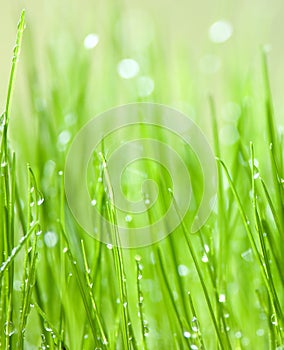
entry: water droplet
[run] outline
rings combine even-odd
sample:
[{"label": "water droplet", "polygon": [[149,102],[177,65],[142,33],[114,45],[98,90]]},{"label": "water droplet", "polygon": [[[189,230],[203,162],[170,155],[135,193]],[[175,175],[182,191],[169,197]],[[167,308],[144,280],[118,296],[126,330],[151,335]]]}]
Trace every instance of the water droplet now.
[{"label": "water droplet", "polygon": [[178,272],[179,276],[183,277],[188,275],[189,274],[189,270],[187,266],[183,265],[179,265],[178,268]]},{"label": "water droplet", "polygon": [[97,202],[96,199],[93,199],[91,202],[92,207],[93,206],[96,206]]},{"label": "water droplet", "polygon": [[140,69],[139,65],[135,60],[131,59],[124,59],[120,61],[117,68],[118,73],[120,76],[121,77],[125,79],[129,79],[133,78],[138,74]]},{"label": "water droplet", "polygon": [[220,294],[219,297],[219,302],[221,303],[225,303],[226,301],[226,295],[224,294]]},{"label": "water droplet", "polygon": [[126,215],[125,218],[126,223],[127,222],[131,222],[133,218],[132,217],[131,215]]},{"label": "water droplet", "polygon": [[65,254],[68,250],[68,248],[66,247],[63,248],[63,253]]},{"label": "water droplet", "polygon": [[136,255],[135,258],[135,259],[137,262],[141,261],[141,256],[140,255]]},{"label": "water droplet", "polygon": [[140,280],[141,280],[143,276],[142,277],[142,273],[139,273],[137,277],[139,281]]},{"label": "water droplet", "polygon": [[16,333],[16,329],[13,323],[14,322],[9,321],[11,322],[6,322],[4,325],[4,331],[5,335],[10,337],[14,334]]},{"label": "water droplet", "polygon": [[47,247],[51,248],[55,247],[58,241],[58,238],[56,233],[52,231],[49,231],[45,233],[44,238],[44,242]]},{"label": "water droplet", "polygon": [[147,199],[145,199],[145,205],[148,205],[146,206],[150,205],[150,201],[147,197]]},{"label": "water droplet", "polygon": [[155,85],[154,81],[150,77],[144,76],[142,76],[137,79],[137,86],[138,96],[141,97],[146,97],[152,94],[153,90],[154,92]]},{"label": "water droplet", "polygon": [[140,304],[143,303],[144,298],[142,292],[140,292],[139,295],[139,302]]},{"label": "water droplet", "polygon": [[206,244],[205,243],[204,248],[206,253],[209,253],[210,249],[208,245]]},{"label": "water droplet", "polygon": [[107,244],[107,249],[111,250],[112,248],[113,250],[113,245],[111,244]]},{"label": "water droplet", "polygon": [[271,316],[271,323],[275,326],[279,325],[278,324],[277,316],[274,314]]},{"label": "water droplet", "polygon": [[40,230],[36,232],[36,236],[40,236],[42,234],[42,230]]},{"label": "water droplet", "polygon": [[202,259],[201,257],[202,262],[207,263],[208,263],[209,260],[207,254],[203,254]]},{"label": "water droplet", "polygon": [[124,308],[126,308],[128,304],[127,302],[124,302],[123,305]]},{"label": "water droplet", "polygon": [[45,320],[44,322],[44,329],[48,332],[52,332],[52,327],[51,329],[49,325]]},{"label": "water droplet", "polygon": [[58,173],[59,176],[62,176],[63,175],[63,171],[61,169]]},{"label": "water droplet", "polygon": [[194,316],[191,322],[192,324],[192,331],[196,333],[199,332],[199,326],[198,319],[195,317]]},{"label": "water droplet", "polygon": [[149,334],[149,328],[146,326],[142,327],[144,328],[144,336],[146,336],[146,338]]},{"label": "water droplet", "polygon": [[30,201],[30,207],[34,207],[35,203],[33,200],[31,203]]},{"label": "water droplet", "polygon": [[98,45],[99,41],[99,37],[98,35],[94,33],[91,33],[87,35],[84,40],[84,47],[88,50],[90,50],[94,48]]},{"label": "water droplet", "polygon": [[252,262],[253,260],[253,255],[252,250],[250,247],[249,249],[242,253],[241,256],[244,260],[248,262]]},{"label": "water droplet", "polygon": [[233,28],[231,24],[227,21],[221,20],[212,24],[210,28],[209,29],[209,36],[210,40],[214,43],[223,43],[225,42],[232,36],[233,32]]},{"label": "water droplet", "polygon": [[34,304],[30,304],[30,308],[34,308]]},{"label": "water droplet", "polygon": [[183,334],[185,338],[190,338],[191,336],[190,332],[186,331],[185,330]]},{"label": "water droplet", "polygon": [[191,344],[190,347],[190,349],[194,350],[198,350],[198,346],[194,344]]},{"label": "water droplet", "polygon": [[[257,158],[254,158],[254,167],[258,168],[259,166],[259,162]],[[249,163],[250,167],[252,167],[252,161],[250,158]]]}]

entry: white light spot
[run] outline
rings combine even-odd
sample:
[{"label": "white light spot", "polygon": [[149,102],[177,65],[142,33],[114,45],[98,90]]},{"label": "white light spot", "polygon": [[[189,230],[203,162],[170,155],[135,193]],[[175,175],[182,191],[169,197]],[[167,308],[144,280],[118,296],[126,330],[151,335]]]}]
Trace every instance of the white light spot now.
[{"label": "white light spot", "polygon": [[[254,165],[257,169],[259,167],[259,163],[258,159],[254,158]],[[252,167],[252,161],[250,158],[249,163],[250,167]]]},{"label": "white light spot", "polygon": [[132,216],[130,215],[126,215],[125,220],[127,222],[131,222],[132,220]]},{"label": "white light spot", "polygon": [[93,206],[96,206],[97,202],[96,199],[93,199],[91,202],[92,207]]},{"label": "white light spot", "polygon": [[45,233],[44,237],[44,241],[47,247],[51,248],[55,246],[56,246],[57,242],[58,242],[58,238],[56,233],[51,231],[49,231]]},{"label": "white light spot", "polygon": [[244,337],[241,342],[243,346],[247,346],[251,343],[250,342],[249,338]]},{"label": "white light spot", "polygon": [[75,114],[71,113],[70,113],[68,114],[64,117],[64,119],[65,123],[69,126],[71,126],[75,124],[77,120],[77,116]]},{"label": "white light spot", "polygon": [[236,127],[233,125],[226,125],[220,130],[219,137],[222,144],[230,146],[235,144],[239,139],[240,136],[238,131]]},{"label": "white light spot", "polygon": [[225,303],[226,299],[226,298],[225,294],[220,294],[219,297],[219,302],[221,303]]},{"label": "white light spot", "polygon": [[97,34],[91,33],[87,35],[84,40],[84,47],[89,50],[94,48],[98,45],[99,41],[99,36]]},{"label": "white light spot", "polygon": [[209,260],[207,254],[204,254],[201,259],[203,261],[201,262],[208,263]]},{"label": "white light spot", "polygon": [[211,27],[209,29],[209,36],[210,40],[214,43],[223,43],[227,41],[232,35],[233,31],[233,28],[231,24],[227,21],[221,20],[222,21],[218,21],[211,25]]},{"label": "white light spot", "polygon": [[265,333],[264,329],[259,329],[256,331],[256,335],[260,337],[264,335]]},{"label": "white light spot", "polygon": [[129,79],[134,78],[138,74],[140,69],[139,65],[135,60],[131,59],[124,59],[120,61],[117,68],[118,73],[120,76],[121,77],[125,79]]},{"label": "white light spot", "polygon": [[189,270],[187,266],[183,265],[179,265],[178,268],[178,274],[183,277],[188,275],[189,274]]},{"label": "white light spot", "polygon": [[240,339],[242,337],[242,333],[239,331],[238,330],[235,334],[235,338]]},{"label": "white light spot", "polygon": [[69,142],[71,138],[71,133],[67,130],[65,130],[61,132],[58,137],[58,143],[62,144],[60,145],[65,145]]},{"label": "white light spot", "polygon": [[186,331],[185,330],[183,334],[185,338],[190,338],[191,336],[190,332]]},{"label": "white light spot", "polygon": [[151,95],[154,90],[155,85],[153,79],[149,78],[151,77],[144,76],[142,76],[137,79],[137,88],[139,97],[146,97],[150,95]]}]

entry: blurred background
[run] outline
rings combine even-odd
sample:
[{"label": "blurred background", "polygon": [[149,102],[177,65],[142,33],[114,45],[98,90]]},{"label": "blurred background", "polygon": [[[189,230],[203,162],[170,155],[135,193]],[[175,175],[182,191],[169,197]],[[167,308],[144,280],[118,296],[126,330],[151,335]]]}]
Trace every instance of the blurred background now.
[{"label": "blurred background", "polygon": [[[26,198],[26,162],[31,165],[45,200],[42,211],[42,225],[44,232],[60,232],[58,217],[63,217],[62,192],[62,176],[67,152],[73,138],[83,125],[94,116],[116,106],[138,101],[162,103],[180,110],[197,122],[213,144],[212,121],[209,104],[209,95],[215,100],[218,123],[215,140],[221,143],[221,157],[232,171],[235,185],[241,194],[246,210],[250,211],[251,181],[249,165],[250,154],[249,141],[254,142],[257,157],[262,159],[261,174],[270,186],[272,177],[268,161],[271,152],[266,141],[270,142],[266,118],[265,91],[262,62],[262,51],[267,53],[273,100],[280,138],[279,149],[281,159],[284,136],[284,104],[282,94],[284,86],[284,63],[283,30],[284,0],[217,1],[167,0],[80,0],[37,0],[0,0],[0,116],[4,107],[18,20],[22,9],[26,9],[26,27],[13,98],[9,139],[17,156],[17,184],[23,198]],[[245,338],[244,346],[267,349],[268,345],[255,332],[259,326],[263,337],[268,327],[256,302],[255,290],[261,285],[256,264],[246,265],[252,262],[250,246],[236,208],[236,202],[225,183],[224,192],[229,199],[222,204],[221,226],[208,231],[208,242],[213,241],[218,248],[218,286],[222,304],[225,287],[234,319],[252,340]],[[167,348],[172,340],[171,329],[163,315],[169,310],[168,299],[162,300],[161,284],[156,283],[158,273],[162,282],[164,277],[154,267],[153,256],[150,248],[141,253],[146,265],[145,299],[153,336],[153,348]],[[49,288],[50,266],[58,266],[59,256],[49,249],[57,245],[57,235],[54,243],[42,249],[49,258],[43,259],[39,281],[50,294],[44,306],[56,321],[57,311],[56,301],[62,297]],[[161,243],[166,257],[173,246],[182,264],[189,263],[190,272],[179,272],[196,295],[200,296],[200,283],[184,248],[183,240],[172,240],[170,235],[169,240]],[[114,279],[114,270],[108,257],[108,247],[104,247],[105,253],[99,261],[100,281],[104,297],[101,308],[106,304],[115,311],[117,307],[112,288],[105,294],[108,281]],[[75,284],[66,300],[66,316],[71,315],[70,337],[78,341],[84,322],[74,314],[71,301],[76,300],[79,293]],[[209,315],[204,310],[203,299],[196,297],[197,308],[201,310],[207,339],[213,339]],[[208,262],[203,242],[195,243],[202,263]],[[131,275],[129,285],[136,290],[135,264],[126,265]],[[70,237],[75,240],[79,237],[77,228],[70,219]],[[170,257],[169,275],[176,279],[176,262]],[[136,314],[136,295],[130,293],[131,303]],[[261,211],[263,218],[273,221],[265,208]],[[240,337],[237,326],[232,325],[237,343]],[[225,250],[220,235],[215,233],[224,229]],[[61,278],[59,271],[55,270],[54,283]],[[106,322],[113,327],[112,312]],[[247,304],[257,311],[248,313]],[[90,243],[90,257],[94,253]],[[77,243],[77,254],[81,250]],[[133,260],[129,251],[129,261]],[[215,212],[213,222],[217,221]]]},{"label": "blurred background", "polygon": [[[110,42],[110,36],[121,47],[116,49],[125,55],[130,55],[135,51],[141,55],[146,46],[163,47],[164,51],[163,63],[167,65],[169,76],[180,67],[176,53],[182,54],[181,47],[189,53],[188,69],[195,78],[204,81],[204,86],[209,92],[216,83],[221,84],[234,73],[242,71],[244,76],[260,61],[260,48],[265,45],[272,51],[269,55],[271,75],[275,92],[279,98],[282,87],[284,54],[282,35],[283,31],[284,2],[280,0],[229,1],[225,0],[214,1],[202,0],[198,2],[190,0],[164,1],[111,0],[53,1],[36,1],[14,0],[8,1],[0,0],[0,21],[1,25],[0,38],[0,103],[2,107],[5,96],[11,56],[16,32],[16,23],[23,8],[27,9],[27,30],[25,35],[24,56],[27,56],[32,40],[41,76],[48,79],[46,66],[47,62],[47,48],[56,43],[62,43],[65,39],[76,47],[77,55],[84,49],[83,42],[86,35],[93,32],[99,35],[100,41],[92,60],[94,64],[99,54],[106,58],[109,53],[106,49]],[[229,39],[222,43],[217,43],[210,40],[209,30],[212,24],[222,19],[230,23],[232,31]],[[21,70],[21,79],[25,73]]]}]

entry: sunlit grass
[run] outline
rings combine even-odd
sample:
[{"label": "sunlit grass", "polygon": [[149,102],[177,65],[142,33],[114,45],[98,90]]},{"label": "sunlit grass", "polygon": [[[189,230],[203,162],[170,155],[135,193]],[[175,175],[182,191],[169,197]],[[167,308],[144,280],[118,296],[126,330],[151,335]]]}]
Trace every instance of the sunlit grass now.
[{"label": "sunlit grass", "polygon": [[[0,218],[1,239],[0,296],[0,348],[7,349],[273,349],[282,349],[284,345],[283,322],[284,276],[283,272],[284,210],[283,133],[275,121],[266,54],[261,57],[263,68],[261,76],[264,85],[246,89],[243,96],[228,79],[226,87],[238,99],[230,108],[237,116],[230,119],[229,123],[222,122],[220,107],[214,103],[214,96],[202,101],[210,111],[210,130],[219,173],[219,183],[217,205],[205,226],[193,236],[190,232],[190,218],[184,220],[175,232],[160,242],[148,247],[133,249],[125,249],[101,243],[86,234],[72,217],[65,200],[63,175],[65,160],[70,142],[80,128],[93,114],[118,104],[139,101],[171,103],[172,99],[165,75],[162,47],[150,47],[141,61],[142,72],[135,68],[134,77],[120,62],[128,56],[111,52],[118,43],[113,37],[106,47],[110,54],[91,75],[91,58],[81,46],[78,58],[69,54],[75,51],[75,47],[66,47],[65,53],[55,45],[49,49],[48,81],[43,90],[41,76],[36,74],[36,54],[31,51],[23,54],[30,59],[25,62],[28,85],[28,96],[33,114],[32,120],[37,131],[29,141],[32,145],[32,155],[25,139],[29,136],[29,127],[18,135],[17,144],[23,146],[14,153],[8,130],[11,114],[11,99],[24,24],[24,13],[19,24],[5,111],[1,119]],[[90,190],[95,205],[114,223],[117,219],[117,213],[111,202],[112,185],[107,176],[107,155],[101,150],[94,158],[90,168]],[[163,191],[164,203],[175,198],[165,185],[166,177],[160,169],[144,162],[123,183],[125,193],[131,196],[140,170],[150,171]],[[172,93],[178,101],[186,99],[186,58],[182,58],[179,74],[174,83]],[[143,97],[135,79],[138,74],[151,77],[155,82],[154,91]],[[220,131],[226,124],[233,133],[224,140]],[[152,222],[158,213],[149,211],[148,221]],[[21,106],[16,105],[13,112],[20,116]],[[23,159],[31,159],[29,166],[24,165]],[[109,232],[118,240],[117,232]],[[91,76],[98,80],[92,85]],[[195,102],[197,110],[200,97]],[[100,232],[100,222],[95,226]],[[206,124],[201,118],[199,125]],[[106,178],[105,183],[97,179]],[[119,76],[123,67],[123,77]]]}]

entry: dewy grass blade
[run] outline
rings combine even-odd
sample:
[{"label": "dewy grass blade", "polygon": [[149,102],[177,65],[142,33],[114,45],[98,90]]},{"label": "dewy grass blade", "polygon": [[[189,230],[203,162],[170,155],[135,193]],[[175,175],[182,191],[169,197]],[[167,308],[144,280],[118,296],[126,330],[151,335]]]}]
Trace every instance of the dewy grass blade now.
[{"label": "dewy grass blade", "polygon": [[[85,26],[101,32],[87,35],[86,40],[99,38],[101,43],[94,51],[87,48],[81,37],[85,28],[78,28],[75,11],[67,12],[69,27],[53,25],[52,10],[45,14],[50,26],[43,41],[34,40],[43,25],[29,15],[30,28],[22,73],[29,72],[20,79],[22,91],[13,98],[26,14],[21,15],[3,112],[0,119],[0,349],[95,349],[177,349],[181,350],[202,348],[213,349],[283,349],[283,292],[284,195],[283,156],[284,132],[281,126],[281,90],[272,95],[271,87],[277,88],[282,64],[272,66],[268,76],[267,55],[263,54],[262,75],[254,64],[247,78],[241,68],[247,64],[245,55],[237,51],[239,70],[230,58],[221,68],[226,71],[226,82],[222,87],[219,72],[205,72],[203,57],[197,60],[182,41],[172,43],[170,37],[161,37],[144,15],[125,9],[121,2],[107,1],[87,17]],[[66,208],[63,179],[61,171],[71,139],[90,117],[113,106],[138,100],[163,103],[178,107],[209,133],[211,127],[215,153],[226,165],[227,169],[219,162],[218,206],[202,230],[195,236],[188,235],[191,211],[172,235],[152,246],[128,250],[120,249],[118,231],[110,232],[118,246],[104,244],[87,237]],[[94,164],[96,171],[87,176],[90,195],[96,209],[114,223],[125,215],[112,206],[113,193],[106,162],[104,156]],[[139,170],[156,180],[158,207],[154,206],[154,191],[140,195],[147,211],[140,224],[148,227],[154,238],[159,236],[151,226],[159,216],[159,210],[166,212],[169,203],[164,171],[149,162]],[[121,59],[131,53],[129,61],[139,66],[139,74],[132,79],[123,79],[118,69]],[[140,194],[136,173],[125,172],[123,187],[127,199]],[[215,106],[212,97],[210,103],[212,125],[208,127],[205,109],[204,86],[212,90],[211,81],[221,104]],[[143,129],[137,138],[156,138],[170,146],[170,139],[164,133]],[[101,145],[102,154],[110,154],[116,143],[111,133]],[[205,68],[218,68],[222,63],[217,51]],[[153,94],[142,97],[141,90],[147,90],[147,81],[156,87]],[[103,223],[94,221],[98,239],[102,238]],[[258,158],[249,154],[249,140],[253,141]],[[10,13],[13,6],[8,0],[0,14]],[[191,156],[182,145],[174,144],[182,149],[189,165]],[[50,9],[62,10],[55,0],[50,0]],[[29,185],[24,169],[27,161],[35,171],[28,170]],[[139,33],[138,37],[131,35],[133,22]],[[191,205],[197,205],[198,193],[193,194]],[[6,47],[6,38],[2,36],[0,47]],[[134,227],[136,223],[132,220],[126,227]],[[191,167],[193,183],[196,174]],[[179,185],[183,186],[183,178],[179,177]],[[264,91],[265,103],[260,98]],[[37,237],[41,227],[44,233]],[[261,82],[264,76],[264,90]],[[102,344],[106,338],[109,344]]]},{"label": "dewy grass blade", "polygon": [[244,207],[241,202],[240,198],[234,185],[228,170],[226,166],[222,160],[218,159],[222,165],[230,185],[230,187],[234,195],[238,205],[241,216],[251,243],[252,248],[255,254],[258,259],[258,263],[260,270],[262,274],[263,280],[267,289],[272,305],[274,305],[278,315],[282,314],[278,299],[274,299],[275,294],[272,287],[268,277],[266,269],[264,265],[263,258],[260,253],[254,238],[253,232],[251,228],[251,225],[247,217],[245,212]]},{"label": "dewy grass blade", "polygon": [[[174,299],[171,286],[167,276],[166,270],[161,251],[158,248],[158,257],[162,275],[164,283],[166,287],[167,292],[171,301],[171,304],[175,313],[178,323],[182,332],[182,337],[184,333],[184,332],[188,332],[190,328],[190,325],[186,323],[188,322],[186,320],[180,312]],[[184,342],[186,342],[189,346],[189,339],[188,337],[184,337]]]},{"label": "dewy grass blade", "polygon": [[264,260],[262,265],[265,272],[265,274],[269,288],[270,293],[271,303],[275,309],[275,311],[282,324],[284,321],[280,303],[278,298],[270,267],[270,259],[268,255],[267,247],[265,243],[263,226],[262,226],[259,214],[257,204],[257,198],[255,182],[256,182],[255,169],[255,165],[254,148],[252,143],[250,144],[251,154],[251,171],[252,193],[252,200],[254,212],[256,227],[259,237],[262,254]]},{"label": "dewy grass blade", "polygon": [[204,350],[206,349],[205,346],[203,339],[202,334],[199,323],[193,300],[190,292],[188,292],[188,296],[189,302],[192,318],[192,329],[197,335],[197,337],[200,343],[200,349]]},{"label": "dewy grass blade", "polygon": [[64,344],[64,342],[61,336],[60,332],[58,332],[55,326],[51,323],[46,314],[38,304],[34,301],[32,301],[31,307],[35,309],[40,317],[41,317],[43,321],[46,326],[50,330],[53,340],[57,342],[58,341],[61,343],[59,344],[53,344],[57,346],[56,348],[60,346],[60,349],[63,349],[68,350],[68,348],[66,344]]},{"label": "dewy grass blade", "polygon": [[30,237],[33,232],[34,232],[36,227],[38,227],[38,222],[35,222],[28,232],[27,231],[26,235],[21,238],[19,244],[15,247],[13,249],[10,256],[9,256],[5,262],[3,262],[0,268],[0,279],[1,279],[3,275],[11,265],[15,258],[24,246]]},{"label": "dewy grass blade", "polygon": [[106,344],[103,344],[97,340],[97,328],[95,322],[94,322],[92,313],[90,308],[90,304],[88,298],[88,294],[86,290],[85,286],[82,280],[81,274],[78,266],[77,265],[77,261],[74,257],[71,251],[68,239],[62,225],[61,226],[61,232],[67,245],[67,249],[66,253],[72,266],[76,276],[76,280],[77,280],[81,295],[84,305],[88,319],[92,332],[93,337],[95,342],[97,346],[101,346],[106,347]]},{"label": "dewy grass blade", "polygon": [[283,223],[284,219],[284,191],[281,182],[279,174],[279,169],[283,168],[282,162],[283,160],[282,156],[283,151],[281,147],[278,136],[276,132],[274,112],[271,89],[268,70],[267,55],[265,51],[263,51],[262,56],[262,60],[264,80],[266,99],[266,116],[267,120],[266,124],[267,128],[267,133],[270,149],[270,154],[272,170],[272,176],[274,181],[274,185],[277,197],[277,202],[279,209],[279,214]]},{"label": "dewy grass blade", "polygon": [[[220,348],[223,350],[225,350],[225,346],[230,346],[229,344],[225,344],[215,315],[214,310],[208,290],[206,284],[205,280],[203,276],[202,269],[201,269],[190,239],[190,235],[187,229],[184,224],[183,220],[181,218],[181,225],[186,241],[188,248],[194,264],[196,270],[200,281],[202,286],[202,288],[205,298],[209,311],[216,333]],[[177,214],[179,215],[179,210],[176,205],[176,203],[173,195],[171,191],[172,196],[176,209]]]},{"label": "dewy grass blade", "polygon": [[141,263],[141,258],[142,257],[138,256],[135,259],[136,263],[137,277],[137,286],[138,304],[139,316],[140,320],[142,337],[143,341],[143,349],[146,350],[148,349],[147,343],[147,339],[146,339],[149,333],[148,325],[147,322],[144,317],[144,313],[143,306],[144,298],[141,286],[142,272],[143,274]]},{"label": "dewy grass blade", "polygon": [[109,217],[114,227],[112,234],[114,235],[113,240],[115,244],[113,248],[113,252],[116,270],[118,278],[120,298],[121,311],[122,315],[122,332],[123,344],[124,348],[130,350],[132,346],[136,348],[136,341],[132,329],[131,322],[129,317],[128,300],[127,292],[126,277],[124,269],[122,249],[120,247],[120,242],[119,233],[117,227],[117,223],[115,210],[114,205],[114,196],[109,175],[108,173],[106,160],[103,154],[99,152],[99,154],[103,167],[109,199],[107,201],[108,203]]},{"label": "dewy grass blade", "polygon": [[4,116],[4,123],[3,138],[2,143],[3,141],[7,148],[7,133],[10,115],[11,100],[12,96],[13,88],[15,80],[15,77],[17,65],[20,53],[25,25],[25,10],[23,10],[21,14],[20,20],[18,24],[17,35],[16,42],[13,54],[12,65],[9,79],[7,96],[5,109]]},{"label": "dewy grass blade", "polygon": [[91,302],[92,307],[94,311],[95,316],[99,331],[102,343],[102,344],[107,345],[108,343],[107,337],[105,333],[102,321],[98,312],[98,310],[93,292],[93,283],[91,278],[90,271],[88,264],[87,259],[85,248],[83,240],[81,240],[81,245],[83,256],[85,271],[86,280],[89,291],[89,294]]}]

